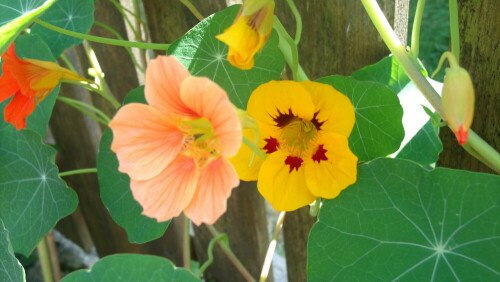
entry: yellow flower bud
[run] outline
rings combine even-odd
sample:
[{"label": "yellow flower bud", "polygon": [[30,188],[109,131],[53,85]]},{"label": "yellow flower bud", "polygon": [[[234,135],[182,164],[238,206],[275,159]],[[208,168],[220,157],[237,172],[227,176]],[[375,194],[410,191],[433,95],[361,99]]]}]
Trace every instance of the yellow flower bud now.
[{"label": "yellow flower bud", "polygon": [[454,133],[459,144],[463,145],[467,142],[468,138],[469,129],[472,123],[474,110],[474,103],[475,99],[473,85],[470,77],[467,71],[459,66],[452,54],[447,51],[443,56],[447,56],[451,66],[446,71],[442,93],[443,116]]}]

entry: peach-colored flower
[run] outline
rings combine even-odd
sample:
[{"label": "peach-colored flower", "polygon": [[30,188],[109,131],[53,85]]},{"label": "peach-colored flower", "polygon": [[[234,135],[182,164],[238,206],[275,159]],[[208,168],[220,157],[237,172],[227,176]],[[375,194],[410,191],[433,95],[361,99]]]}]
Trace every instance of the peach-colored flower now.
[{"label": "peach-colored flower", "polygon": [[111,148],[117,155],[120,164],[118,169],[131,177],[131,188],[134,198],[143,206],[143,214],[163,222],[179,215],[182,211],[197,225],[204,223],[212,224],[225,212],[227,199],[230,195],[232,189],[239,184],[239,179],[233,167],[227,159],[237,153],[242,141],[241,126],[235,109],[224,90],[208,78],[191,76],[185,68],[171,56],[160,56],[149,63],[146,73],[145,94],[148,105],[133,103],[123,106],[110,123],[114,136]]}]

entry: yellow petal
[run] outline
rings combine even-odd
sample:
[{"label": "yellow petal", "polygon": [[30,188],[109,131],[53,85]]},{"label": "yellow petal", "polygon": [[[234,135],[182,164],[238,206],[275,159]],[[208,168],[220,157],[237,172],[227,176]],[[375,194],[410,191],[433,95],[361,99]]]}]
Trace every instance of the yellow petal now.
[{"label": "yellow petal", "polygon": [[357,173],[357,158],[350,150],[348,144],[347,137],[337,134],[327,134],[320,134],[317,145],[313,149],[311,156],[304,160],[304,164],[307,187],[314,196],[330,199],[336,197],[344,189],[356,181]]},{"label": "yellow petal", "polygon": [[305,120],[312,120],[314,113],[314,107],[313,102],[309,93],[302,85],[297,82],[291,81],[272,81],[261,85],[253,92],[248,102],[247,111],[257,122],[270,126],[278,126],[281,121],[293,116],[301,118]]},{"label": "yellow petal", "polygon": [[314,112],[318,113],[316,117],[319,123],[323,123],[321,126],[321,130],[328,132],[334,132],[348,137],[350,134],[353,128],[355,120],[355,115],[354,108],[350,100],[346,96],[329,85],[321,83],[308,81],[301,81],[300,84],[309,91],[314,105]]},{"label": "yellow petal", "polygon": [[273,207],[276,211],[291,211],[307,205],[313,202],[316,198],[308,191],[306,184],[303,166],[291,170],[289,165],[284,163],[288,156],[283,151],[278,151],[271,154],[263,163],[260,171],[257,184],[259,191]]},{"label": "yellow petal", "polygon": [[[242,144],[237,154],[229,160],[236,170],[240,179],[246,181],[253,181],[257,180],[258,174],[261,166],[264,160],[260,157],[255,154],[246,144]],[[249,140],[254,142],[255,134],[255,129],[243,129],[243,136]],[[263,141],[258,143],[259,147],[263,148]]]}]

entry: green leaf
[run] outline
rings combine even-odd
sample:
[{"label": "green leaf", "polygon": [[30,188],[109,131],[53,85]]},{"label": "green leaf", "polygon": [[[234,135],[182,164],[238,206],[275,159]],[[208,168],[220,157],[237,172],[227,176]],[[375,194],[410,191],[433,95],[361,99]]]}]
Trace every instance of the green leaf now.
[{"label": "green leaf", "polygon": [[412,162],[395,159],[379,159],[359,167],[358,182],[345,190],[335,199],[325,201],[320,211],[318,222],[312,228],[308,243],[308,281],[498,281],[500,274],[500,231],[498,223],[500,216],[500,176],[441,168],[429,172]]},{"label": "green leaf", "polygon": [[35,19],[57,1],[55,0],[11,0],[7,1],[1,1],[4,3],[0,3],[0,10],[2,11],[0,14],[0,54],[3,54],[7,49],[9,45],[13,42],[20,32],[29,26],[34,19]]},{"label": "green leaf", "polygon": [[443,146],[438,134],[438,129],[434,126],[432,121],[428,121],[417,133],[401,151],[397,154],[397,158],[411,160],[425,166],[434,163],[438,160],[439,156],[443,149]]},{"label": "green leaf", "polygon": [[0,218],[0,281],[25,281],[25,275],[24,270],[22,266],[16,258],[12,249],[11,244],[9,240],[9,232],[5,227],[2,220]]},{"label": "green leaf", "polygon": [[95,264],[90,271],[84,270],[80,270],[69,274],[60,281],[65,282],[83,282],[92,281],[96,282],[119,281],[167,281],[165,282],[178,281],[186,282],[195,281],[201,281],[186,269],[181,268],[177,268],[169,260],[156,256],[132,254],[120,254],[108,256],[102,259]]},{"label": "green leaf", "polygon": [[78,201],[76,193],[58,176],[58,169],[54,162],[55,151],[48,145],[43,144],[40,135],[29,130],[17,131],[14,127],[3,124],[0,128],[0,216],[9,232],[11,241],[14,251],[28,256],[38,243],[39,239],[55,226],[57,221],[73,212],[77,205]]},{"label": "green leaf", "polygon": [[352,77],[360,81],[369,81],[382,83],[392,89],[395,93],[399,93],[410,81],[403,68],[399,64],[394,56],[391,55],[384,58],[378,62],[372,65],[367,66],[354,72],[352,75]]},{"label": "green leaf", "polygon": [[232,66],[227,60],[228,47],[222,42],[216,39],[215,36],[221,33],[232,24],[239,10],[240,5],[234,5],[205,19],[172,44],[168,50],[168,54],[173,55],[189,70],[192,75],[209,77],[218,84],[228,93],[229,97],[235,106],[242,109],[246,109],[247,103],[252,91],[260,85],[271,80],[279,80],[281,73],[284,68],[284,60],[282,55],[278,48],[278,36],[273,32],[263,50],[255,56],[255,66],[250,70],[244,71]]},{"label": "green leaf", "polygon": [[[40,19],[53,25],[72,31],[87,34],[94,22],[94,1],[90,0],[58,0]],[[80,44],[83,40],[56,32],[48,29],[37,24],[32,27],[32,33],[40,35],[46,41],[55,57],[59,57],[64,50],[74,45]]]},{"label": "green leaf", "polygon": [[[122,173],[118,171],[118,160],[115,153],[110,149],[113,136],[111,129],[106,129],[102,136],[97,160],[98,176],[102,201],[109,211],[114,221],[126,230],[130,242],[137,243],[144,243],[158,238],[162,236],[169,225],[170,221],[158,223],[155,219],[142,215],[142,207],[135,200],[130,189],[130,180],[127,174]],[[145,102],[144,95],[144,87],[140,87],[130,92],[125,99],[126,103],[137,102]]]},{"label": "green leaf", "polygon": [[404,130],[402,124],[402,120],[403,112],[397,96],[394,92],[382,84],[378,83],[363,81],[358,81],[350,77],[334,76],[330,76],[319,79],[318,82],[329,84],[347,96],[354,105],[356,122],[353,130],[349,138],[349,145],[354,154],[358,157],[359,161],[367,161],[393,153],[398,149],[404,137]]}]

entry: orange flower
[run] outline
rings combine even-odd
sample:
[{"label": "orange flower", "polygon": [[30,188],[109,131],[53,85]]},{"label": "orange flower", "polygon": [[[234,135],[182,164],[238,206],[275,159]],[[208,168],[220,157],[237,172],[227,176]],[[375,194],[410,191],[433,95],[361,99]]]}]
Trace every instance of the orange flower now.
[{"label": "orange flower", "polygon": [[208,78],[191,76],[185,68],[171,56],[161,56],[149,63],[146,73],[145,95],[148,105],[133,103],[123,106],[110,123],[114,136],[111,148],[117,155],[120,164],[118,169],[131,177],[131,188],[134,198],[143,206],[143,214],[161,221],[169,220],[183,212],[196,224],[213,223],[226,211],[226,200],[230,196],[231,190],[240,183],[235,170],[227,159],[237,153],[241,143],[241,127],[236,110],[228,98],[224,90]]},{"label": "orange flower", "polygon": [[5,121],[11,123],[19,130],[26,128],[26,119],[34,110],[36,105],[44,99],[58,84],[61,79],[67,79],[81,81],[86,80],[70,70],[61,67],[55,63],[33,59],[19,59],[16,54],[14,44],[11,44],[9,48],[1,57],[3,62],[2,69],[3,74],[0,78],[0,103],[12,96],[14,96],[8,105],[4,108],[4,117]]},{"label": "orange flower", "polygon": [[229,46],[228,60],[232,65],[241,69],[246,70],[253,68],[254,64],[254,55],[261,50],[267,41],[272,31],[273,23],[274,9],[275,5],[274,1],[264,0],[247,0],[240,10],[238,15],[232,25],[216,38],[225,43]]}]

